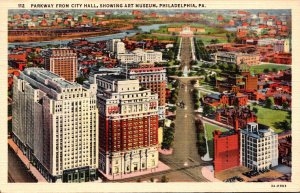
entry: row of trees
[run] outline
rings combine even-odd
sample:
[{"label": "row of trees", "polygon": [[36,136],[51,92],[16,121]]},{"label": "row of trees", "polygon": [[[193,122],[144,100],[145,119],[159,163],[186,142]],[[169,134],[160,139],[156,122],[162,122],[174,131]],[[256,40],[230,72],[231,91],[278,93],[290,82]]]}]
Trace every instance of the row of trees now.
[{"label": "row of trees", "polygon": [[206,153],[206,141],[204,135],[204,130],[203,125],[201,121],[202,120],[198,120],[194,123],[196,124],[197,132],[197,142],[198,152],[200,156],[204,156]]},{"label": "row of trees", "polygon": [[199,102],[200,98],[199,91],[197,89],[193,89],[192,94],[192,96],[194,104],[194,109],[198,109],[200,106],[200,100]]},{"label": "row of trees", "polygon": [[195,45],[196,58],[199,60],[202,59],[207,61],[210,60],[210,54],[205,48],[203,41],[199,39],[197,40],[194,39]]},{"label": "row of trees", "polygon": [[174,138],[175,128],[175,124],[173,121],[170,125],[170,127],[165,127],[163,130],[163,141],[161,145],[162,150],[163,149],[167,149],[168,150],[173,146]]},{"label": "row of trees", "polygon": [[170,99],[169,100],[170,103],[172,104],[176,104],[176,102],[178,98],[178,89],[176,88],[173,90],[172,90]]},{"label": "row of trees", "polygon": [[216,108],[209,105],[204,105],[203,108],[203,114],[202,112],[203,116],[209,116],[213,115],[216,109],[214,109]]}]

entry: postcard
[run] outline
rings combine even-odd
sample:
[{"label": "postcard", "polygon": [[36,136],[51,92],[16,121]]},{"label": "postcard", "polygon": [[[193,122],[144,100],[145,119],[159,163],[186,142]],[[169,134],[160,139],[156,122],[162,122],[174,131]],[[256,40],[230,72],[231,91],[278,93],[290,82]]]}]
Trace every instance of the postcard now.
[{"label": "postcard", "polygon": [[192,192],[300,192],[299,165],[299,125],[297,119],[299,108],[299,47],[299,19],[300,3],[296,1],[152,1],[74,1],[14,1],[1,3],[1,92],[2,116],[0,192]]}]

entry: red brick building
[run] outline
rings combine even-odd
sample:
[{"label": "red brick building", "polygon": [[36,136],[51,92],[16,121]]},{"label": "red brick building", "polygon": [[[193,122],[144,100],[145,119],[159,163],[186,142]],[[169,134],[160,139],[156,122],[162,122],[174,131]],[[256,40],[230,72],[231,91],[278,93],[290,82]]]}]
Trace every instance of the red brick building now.
[{"label": "red brick building", "polygon": [[232,93],[228,94],[210,94],[205,96],[204,99],[204,103],[211,106],[216,107],[220,105],[225,106],[227,105],[232,106],[232,105],[237,106],[243,106],[247,105],[248,99],[247,95],[240,93],[234,94],[236,93]]},{"label": "red brick building", "polygon": [[141,87],[142,88],[150,89],[152,93],[154,93],[158,94],[159,104],[158,102],[159,108],[159,113],[160,119],[164,118],[165,111],[166,95],[166,84],[167,86],[166,79],[166,70],[162,67],[155,67],[154,64],[144,63],[142,63],[137,66],[129,69],[127,74],[128,78],[133,79],[138,79]]},{"label": "red brick building", "polygon": [[239,144],[240,142],[239,137],[239,133],[237,130],[233,130],[226,132],[222,132],[217,130],[215,131],[214,132],[214,139],[213,137],[214,143],[214,170],[215,174],[223,170],[224,170],[241,165],[240,164],[240,155]]},{"label": "red brick building", "polygon": [[233,75],[224,73],[220,73],[220,77],[217,77],[216,80],[216,86],[220,93],[221,92],[227,91],[230,92],[240,92],[244,90],[256,90],[258,85],[258,77],[256,76],[252,76],[249,71],[243,71],[239,74],[241,75]]},{"label": "red brick building", "polygon": [[215,120],[224,124],[230,125],[234,127],[236,123],[242,128],[246,127],[247,123],[252,122],[257,122],[257,117],[254,112],[252,112],[249,108],[245,106],[246,107],[232,108],[226,108],[218,109],[216,112]]},{"label": "red brick building", "polygon": [[11,90],[13,85],[13,76],[19,76],[20,75],[20,71],[16,69],[9,69],[8,72],[8,90]]},{"label": "red brick building", "polygon": [[52,49],[47,52],[45,56],[45,69],[50,71],[64,78],[69,81],[74,82],[77,76],[77,70],[78,66],[77,55],[74,50],[65,48],[59,48],[57,49]]},{"label": "red brick building", "polygon": [[24,62],[27,62],[27,53],[22,51],[23,52],[12,53],[8,54],[8,59],[11,60],[16,60]]},{"label": "red brick building", "polygon": [[106,75],[102,76],[97,76],[95,81],[98,87],[98,101],[97,99],[99,110],[99,148],[100,170],[106,175],[121,175],[156,168],[158,163],[158,99],[156,94],[151,94],[151,90],[140,89],[139,82],[138,80],[128,80],[124,75]]}]

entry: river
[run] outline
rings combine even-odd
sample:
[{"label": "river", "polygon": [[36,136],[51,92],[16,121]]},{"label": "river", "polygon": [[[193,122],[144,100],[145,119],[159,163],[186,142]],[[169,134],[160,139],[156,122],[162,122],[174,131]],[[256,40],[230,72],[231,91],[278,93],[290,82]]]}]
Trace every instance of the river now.
[{"label": "river", "polygon": [[[151,30],[155,30],[159,29],[160,26],[164,26],[169,24],[153,24],[151,25],[140,26],[139,25],[138,30],[126,30],[126,31],[114,34],[105,35],[92,37],[85,37],[87,40],[92,42],[103,41],[113,39],[120,39],[126,37],[134,36],[136,33],[141,32],[150,32]],[[67,45],[73,39],[68,39],[70,40],[55,40],[51,41],[33,42],[24,42],[8,43],[8,47],[23,46],[27,47],[44,46],[51,44],[52,45]],[[74,38],[77,39],[79,38]]]}]

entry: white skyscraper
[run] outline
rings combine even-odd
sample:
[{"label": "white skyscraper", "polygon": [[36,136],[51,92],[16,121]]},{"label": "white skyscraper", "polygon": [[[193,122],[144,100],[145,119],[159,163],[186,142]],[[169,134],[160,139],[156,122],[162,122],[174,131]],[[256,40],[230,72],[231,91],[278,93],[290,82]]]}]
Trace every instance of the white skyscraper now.
[{"label": "white skyscraper", "polygon": [[116,42],[115,48],[116,54],[124,54],[126,52],[125,45],[123,42]]},{"label": "white skyscraper", "polygon": [[116,44],[117,42],[121,42],[121,39],[112,39],[108,41],[107,41],[106,45],[108,50],[112,52],[116,52]]},{"label": "white skyscraper", "polygon": [[267,169],[278,165],[278,136],[273,130],[269,129],[259,129],[257,123],[252,122],[247,124],[247,128],[240,130],[240,156],[240,160],[242,165],[251,169],[259,171]]},{"label": "white skyscraper", "polygon": [[63,182],[78,182],[96,180],[96,170],[98,167],[98,111],[96,107],[96,95],[97,89],[95,83],[85,87],[78,84],[67,81],[52,72],[38,68],[28,68],[23,71],[19,77],[14,77],[13,100],[13,139],[28,158],[33,162],[44,177],[50,182],[62,181]]}]

